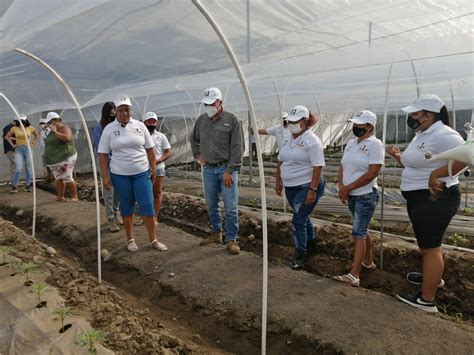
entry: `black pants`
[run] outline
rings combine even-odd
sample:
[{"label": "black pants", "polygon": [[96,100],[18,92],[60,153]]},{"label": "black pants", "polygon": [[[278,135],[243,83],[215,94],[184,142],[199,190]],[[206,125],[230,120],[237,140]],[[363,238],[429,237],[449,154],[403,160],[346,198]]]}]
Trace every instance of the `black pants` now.
[{"label": "black pants", "polygon": [[458,184],[439,192],[433,196],[428,189],[409,191],[402,191],[402,195],[407,201],[407,210],[418,244],[421,249],[436,248],[441,246],[442,238],[445,231],[454,215],[456,214],[459,208],[461,198]]}]

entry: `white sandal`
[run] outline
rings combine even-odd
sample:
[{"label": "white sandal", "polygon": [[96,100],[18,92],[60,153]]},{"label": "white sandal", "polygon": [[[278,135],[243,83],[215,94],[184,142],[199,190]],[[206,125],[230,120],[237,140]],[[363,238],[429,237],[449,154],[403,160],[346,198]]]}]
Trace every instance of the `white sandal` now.
[{"label": "white sandal", "polygon": [[335,280],[349,284],[354,287],[359,287],[360,285],[360,280],[361,279],[357,278],[350,273],[347,273],[349,274],[338,276],[334,276],[333,279]]},{"label": "white sandal", "polygon": [[127,241],[127,247],[128,251],[133,252],[134,252],[138,250],[138,247],[134,239],[131,239]]},{"label": "white sandal", "polygon": [[164,251],[168,250],[168,247],[164,244],[160,242],[156,239],[155,239],[151,242],[151,246],[156,249],[160,251]]},{"label": "white sandal", "polygon": [[363,261],[362,263],[362,267],[367,268],[365,269],[373,270],[377,268],[377,265],[373,262],[372,261],[370,265],[366,265]]}]

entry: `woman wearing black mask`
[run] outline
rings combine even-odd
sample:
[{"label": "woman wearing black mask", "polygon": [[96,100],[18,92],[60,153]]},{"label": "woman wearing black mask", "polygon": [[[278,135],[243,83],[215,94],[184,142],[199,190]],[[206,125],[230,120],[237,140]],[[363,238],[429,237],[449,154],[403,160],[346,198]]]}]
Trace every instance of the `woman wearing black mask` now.
[{"label": "woman wearing black mask", "polygon": [[165,164],[164,162],[170,158],[172,154],[170,144],[167,138],[163,133],[156,131],[156,127],[158,122],[157,115],[153,112],[147,112],[144,119],[144,123],[148,130],[155,144],[156,162],[156,178],[153,184],[154,205],[155,213],[155,225],[157,224],[158,216],[162,202],[162,190],[165,174]]},{"label": "woman wearing black mask", "polygon": [[[119,206],[119,197],[117,191],[111,187],[111,189],[103,189],[103,195],[105,208],[110,232],[114,233],[120,231],[119,225],[123,225],[123,221],[120,215]],[[97,154],[97,150],[103,130],[107,125],[115,120],[115,106],[113,102],[107,102],[103,105],[102,110],[101,119],[96,125],[93,131],[92,137],[95,154]]]},{"label": "woman wearing black mask", "polygon": [[[421,95],[412,105],[401,109],[409,114],[407,125],[415,130],[416,134],[402,155],[398,148],[392,146],[386,150],[392,156],[403,166],[401,187],[402,194],[407,201],[407,210],[420,249],[423,257],[423,273],[411,272],[407,274],[408,281],[413,284],[421,285],[421,289],[415,295],[397,295],[398,299],[414,307],[433,313],[438,312],[434,299],[437,289],[445,286],[442,277],[444,267],[441,243],[443,235],[453,216],[457,213],[460,203],[459,178],[449,176],[447,160],[428,161],[424,158],[426,153],[438,154],[464,144],[464,140],[456,131],[452,129],[447,110],[442,100],[434,94]],[[453,175],[466,166],[460,162],[453,162]]]},{"label": "woman wearing black mask", "polygon": [[357,138],[350,140],[345,148],[339,169],[338,179],[339,195],[340,200],[349,207],[353,222],[352,235],[354,242],[354,257],[350,273],[339,276],[334,276],[335,280],[347,283],[356,287],[360,287],[360,272],[362,267],[375,270],[376,266],[372,259],[372,241],[368,231],[368,227],[373,215],[379,199],[377,184],[377,177],[384,162],[384,150],[382,142],[374,136],[374,132],[377,119],[376,115],[371,111],[363,110],[350,119],[353,123],[352,131]]}]

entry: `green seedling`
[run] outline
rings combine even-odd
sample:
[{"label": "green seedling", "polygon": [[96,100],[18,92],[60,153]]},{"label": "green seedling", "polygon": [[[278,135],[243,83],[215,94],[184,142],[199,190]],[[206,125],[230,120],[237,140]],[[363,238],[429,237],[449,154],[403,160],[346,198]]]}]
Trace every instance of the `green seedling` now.
[{"label": "green seedling", "polygon": [[8,264],[7,263],[6,258],[11,247],[2,245],[0,247],[0,251],[2,255],[2,265]]},{"label": "green seedling", "polygon": [[96,344],[105,340],[105,336],[104,333],[99,330],[92,329],[86,332],[85,332],[78,337],[76,343],[77,344],[81,347],[82,347],[86,348],[90,355],[91,354],[96,354],[97,350],[96,349]]},{"label": "green seedling", "polygon": [[61,322],[61,328],[60,333],[62,329],[64,332],[64,322],[65,318],[69,316],[71,313],[71,308],[69,307],[62,307],[55,309],[53,313],[57,315],[59,318]]},{"label": "green seedling", "polygon": [[372,229],[377,226],[377,221],[372,217],[369,223],[369,229]]},{"label": "green seedling", "polygon": [[474,211],[474,209],[466,207],[467,208],[464,208],[463,207],[462,212],[466,213],[470,213]]},{"label": "green seedling", "polygon": [[46,285],[42,283],[37,283],[32,285],[32,291],[35,295],[37,299],[37,307],[40,308],[47,304],[46,303],[46,302],[43,303],[41,298],[42,294],[48,290]]},{"label": "green seedling", "polygon": [[469,244],[468,241],[468,240],[465,235],[457,234],[459,233],[454,233],[453,235],[449,237],[449,238],[454,246],[465,246]]},{"label": "green seedling", "polygon": [[32,271],[38,266],[32,262],[25,262],[27,263],[23,263],[20,265],[21,273],[24,275],[25,279],[25,285],[29,286],[33,283],[32,282],[30,278]]},{"label": "green seedling", "polygon": [[335,213],[334,214],[333,213],[329,219],[331,222],[336,223],[340,220],[341,217],[342,216]]}]

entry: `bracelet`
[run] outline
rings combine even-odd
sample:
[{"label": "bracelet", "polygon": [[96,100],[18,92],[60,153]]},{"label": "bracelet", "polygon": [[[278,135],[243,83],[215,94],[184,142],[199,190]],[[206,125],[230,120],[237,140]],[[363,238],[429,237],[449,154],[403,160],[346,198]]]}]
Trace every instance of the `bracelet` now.
[{"label": "bracelet", "polygon": [[309,187],[309,190],[316,193],[317,191],[317,187],[315,188]]}]

